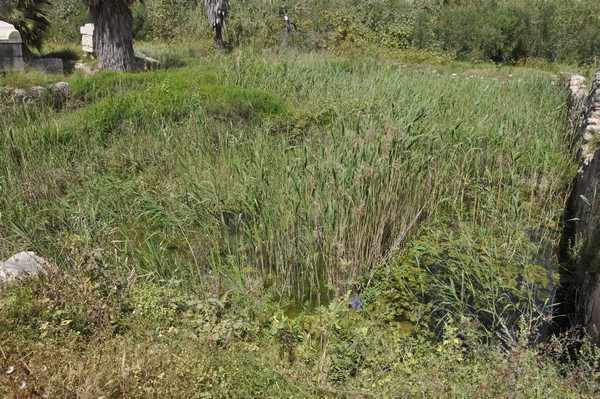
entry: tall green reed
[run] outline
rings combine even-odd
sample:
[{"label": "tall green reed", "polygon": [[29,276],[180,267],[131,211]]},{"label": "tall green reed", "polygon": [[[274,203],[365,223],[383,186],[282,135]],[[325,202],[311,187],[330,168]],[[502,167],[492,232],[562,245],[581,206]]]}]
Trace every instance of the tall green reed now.
[{"label": "tall green reed", "polygon": [[[202,65],[130,76],[101,75],[77,82],[77,91],[89,105],[71,114],[46,115],[39,123],[30,123],[26,116],[3,124],[0,170],[2,180],[16,183],[7,186],[1,210],[7,223],[1,225],[2,234],[14,241],[25,240],[46,251],[61,255],[60,238],[74,231],[90,247],[103,247],[115,252],[114,263],[156,274],[160,279],[182,273],[192,285],[203,282],[208,274],[224,276],[240,290],[242,279],[255,277],[283,294],[316,300],[353,285],[359,277],[388,262],[417,229],[420,221],[441,216],[474,226],[486,226],[485,233],[501,241],[499,248],[514,257],[527,252],[531,243],[526,229],[543,226],[550,241],[557,236],[549,227],[557,220],[570,163],[562,132],[563,94],[541,73],[530,72],[513,79],[494,80],[437,74],[425,69],[400,68],[386,61],[379,65],[313,55],[268,59],[242,53],[214,61],[207,74]],[[21,162],[11,154],[13,147],[22,153]],[[28,215],[35,215],[41,222],[33,222]]]}]

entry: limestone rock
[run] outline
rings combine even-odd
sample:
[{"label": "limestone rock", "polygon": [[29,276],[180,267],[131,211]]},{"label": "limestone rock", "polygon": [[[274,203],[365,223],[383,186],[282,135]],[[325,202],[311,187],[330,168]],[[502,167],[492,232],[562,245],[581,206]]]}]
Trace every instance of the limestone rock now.
[{"label": "limestone rock", "polygon": [[159,61],[153,58],[146,56],[142,56],[140,57],[136,56],[136,60],[138,63],[140,69],[145,70],[153,70],[159,67],[160,63]]},{"label": "limestone rock", "polygon": [[5,91],[0,94],[0,107],[2,104],[2,99],[7,100],[7,104],[11,104],[15,106],[28,106],[36,104],[43,101],[51,105],[56,109],[61,109],[73,96],[74,92],[67,82],[63,81],[51,84],[45,87],[37,86],[27,89],[17,89]]},{"label": "limestone rock", "polygon": [[23,89],[15,89],[12,95],[13,101],[16,103],[14,104],[19,104],[24,102],[24,98],[27,96],[27,90]]},{"label": "limestone rock", "polygon": [[[573,135],[570,140],[573,143],[578,142],[585,123],[586,114],[585,110],[586,104],[586,100],[588,96],[588,89],[586,85],[586,79],[582,76],[570,73],[561,73],[561,76],[564,80],[568,95],[567,99],[568,113],[568,129]],[[583,147],[576,150],[582,152],[588,149]],[[584,142],[589,139],[584,138]]]},{"label": "limestone rock", "polygon": [[13,280],[23,276],[35,276],[42,272],[44,268],[48,267],[49,265],[48,261],[40,257],[31,251],[23,251],[11,257],[5,261],[0,263],[0,282]]},{"label": "limestone rock", "polygon": [[62,81],[56,83],[49,86],[49,90],[52,95],[56,104],[57,101],[61,105],[65,103],[69,99],[73,96],[73,91],[71,87],[67,82]]},{"label": "limestone rock", "polygon": [[587,97],[584,108],[583,127],[584,134],[581,149],[581,157],[584,165],[588,164],[594,156],[594,153],[599,149],[600,127],[600,73],[595,76],[590,94]]}]

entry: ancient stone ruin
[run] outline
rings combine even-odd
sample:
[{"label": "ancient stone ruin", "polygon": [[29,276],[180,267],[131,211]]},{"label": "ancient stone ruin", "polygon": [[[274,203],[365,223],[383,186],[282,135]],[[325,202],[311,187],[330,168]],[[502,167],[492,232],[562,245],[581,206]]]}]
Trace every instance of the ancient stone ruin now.
[{"label": "ancient stone ruin", "polygon": [[26,66],[30,66],[50,74],[64,74],[63,61],[58,58],[32,58],[30,55],[27,60],[23,52],[23,42],[20,34],[13,25],[4,21],[0,21],[0,71],[23,71]]},{"label": "ancient stone ruin", "polygon": [[20,71],[24,70],[25,66],[22,49],[22,41],[20,33],[15,28],[13,25],[3,21],[0,21],[0,71]]},{"label": "ancient stone ruin", "polygon": [[89,53],[94,53],[94,24],[88,23],[80,28],[80,32],[82,36],[82,51]]},{"label": "ancient stone ruin", "polygon": [[570,255],[565,260],[571,263],[575,273],[580,277],[579,287],[581,299],[577,301],[575,312],[585,316],[585,323],[591,336],[596,342],[600,341],[600,148],[600,72],[595,77],[589,92],[584,77],[577,75],[567,76],[567,81],[569,112],[569,124],[574,133],[573,142],[581,144],[579,148],[575,148],[580,161],[581,167],[574,181],[565,212],[565,224],[561,251],[567,252],[574,247],[579,248],[576,259],[570,259]]}]

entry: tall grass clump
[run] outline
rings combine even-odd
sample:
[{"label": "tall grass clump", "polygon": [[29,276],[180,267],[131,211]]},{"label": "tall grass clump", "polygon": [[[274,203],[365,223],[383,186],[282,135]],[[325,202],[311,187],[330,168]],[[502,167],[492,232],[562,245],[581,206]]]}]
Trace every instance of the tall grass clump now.
[{"label": "tall grass clump", "polygon": [[[563,93],[541,74],[527,73],[516,78],[489,78],[432,74],[422,71],[372,67],[360,63],[304,57],[301,62],[257,63],[238,57],[226,71],[237,84],[271,90],[286,98],[304,117],[297,120],[283,143],[293,138],[293,146],[271,152],[259,151],[269,157],[248,162],[255,170],[238,172],[246,193],[253,193],[242,204],[270,204],[234,210],[246,241],[252,242],[251,255],[227,252],[234,264],[251,264],[257,259],[280,276],[291,272],[284,285],[297,290],[299,276],[284,254],[301,260],[308,275],[330,287],[344,281],[357,282],[357,276],[369,275],[402,253],[408,232],[417,233],[422,220],[446,220],[436,228],[450,233],[425,237],[431,252],[422,249],[409,262],[435,276],[428,300],[436,301],[440,315],[456,315],[458,309],[499,326],[526,313],[546,318],[556,283],[551,247],[558,237],[558,225],[571,166],[563,127]],[[525,98],[537,106],[516,107]],[[292,164],[280,160],[283,151],[286,158],[300,158]],[[455,295],[460,284],[471,293]],[[288,224],[271,227],[288,217]],[[233,248],[241,248],[240,241],[235,240]],[[454,248],[457,239],[465,244]],[[270,247],[265,251],[263,236]],[[255,180],[246,177],[252,175],[261,177]],[[298,181],[307,181],[306,189]]]},{"label": "tall grass clump", "polygon": [[[267,143],[260,143],[253,154],[229,154],[233,174],[229,180],[214,187],[217,176],[204,184],[200,184],[193,193],[198,199],[209,197],[216,205],[222,204],[226,206],[221,216],[225,234],[230,238],[225,254],[217,254],[216,263],[223,264],[225,259],[236,267],[258,269],[264,281],[273,281],[288,294],[302,295],[324,293],[350,279],[357,279],[363,272],[389,256],[401,245],[428,201],[425,189],[429,182],[427,159],[423,160],[413,158],[408,151],[410,144],[408,139],[364,136],[356,132],[347,132],[343,126],[335,126],[329,135],[305,139],[302,144],[291,145],[287,139],[278,138]],[[405,184],[412,184],[417,190],[411,193],[405,190]],[[233,191],[225,187],[236,187]]]}]

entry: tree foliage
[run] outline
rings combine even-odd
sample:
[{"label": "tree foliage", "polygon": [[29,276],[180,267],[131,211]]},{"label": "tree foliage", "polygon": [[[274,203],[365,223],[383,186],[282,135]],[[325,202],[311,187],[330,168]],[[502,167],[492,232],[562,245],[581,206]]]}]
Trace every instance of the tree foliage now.
[{"label": "tree foliage", "polygon": [[529,58],[543,58],[549,61],[562,61],[584,63],[591,63],[600,51],[600,2],[593,0],[570,1],[554,0],[525,2],[514,0],[488,0],[478,3],[468,3],[451,5],[441,8],[428,25],[442,48],[447,51],[455,52],[458,58],[490,60],[497,62],[512,63]]},{"label": "tree foliage", "polygon": [[[262,0],[246,0],[234,4],[236,10],[230,13],[232,4],[222,0],[206,0],[202,10],[202,3],[195,0],[147,0],[133,7],[134,21],[134,37],[145,40],[186,40],[199,43],[206,52],[212,44],[207,39],[212,35],[227,48],[243,45],[251,45],[271,48],[280,46],[280,37],[284,27],[283,14],[287,15],[299,27],[288,43],[294,47],[310,50],[323,48],[338,50],[375,47],[385,51],[423,52],[462,59],[511,63],[532,59],[592,65],[600,51],[600,2],[596,0],[395,0],[382,0],[367,2],[356,0],[323,0],[316,2],[285,0],[278,2],[266,2]],[[53,0],[52,21],[63,32],[78,32],[81,19],[75,12],[68,14],[66,5],[81,0]],[[219,41],[218,21],[222,30],[227,25],[228,35]],[[115,0],[98,1],[98,3],[120,3]],[[134,1],[128,0],[124,3],[131,6]]]}]

